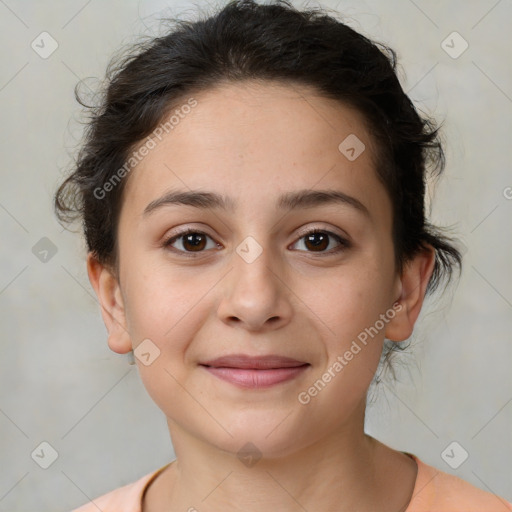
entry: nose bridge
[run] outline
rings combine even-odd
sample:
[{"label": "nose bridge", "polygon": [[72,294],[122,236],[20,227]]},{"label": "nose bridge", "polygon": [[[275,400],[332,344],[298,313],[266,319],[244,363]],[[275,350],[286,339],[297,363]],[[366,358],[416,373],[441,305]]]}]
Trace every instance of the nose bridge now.
[{"label": "nose bridge", "polygon": [[233,290],[243,294],[258,294],[260,299],[265,299],[267,303],[273,299],[278,292],[279,285],[276,281],[276,272],[277,262],[275,258],[275,252],[269,245],[271,242],[267,236],[263,241],[261,236],[258,237],[261,243],[254,236],[248,235],[236,248],[233,257],[234,272],[232,277],[233,281]]},{"label": "nose bridge", "polygon": [[276,258],[276,253],[269,245],[271,241],[269,236],[258,236],[259,241],[255,236],[247,236],[238,245],[233,253],[232,270],[222,302],[218,312],[224,321],[239,321],[254,329],[261,328],[268,320],[272,319],[273,324],[277,325],[276,319],[281,319],[282,321],[290,315],[291,310],[281,277],[279,275],[281,266]]},{"label": "nose bridge", "polygon": [[[235,249],[232,262],[235,267],[234,272],[238,277],[256,281],[255,286],[261,281],[273,281],[274,275],[272,272],[276,272],[280,262],[275,258],[277,253],[273,238],[273,222],[271,216],[263,215],[252,207],[247,203],[244,205],[240,205],[242,209],[239,213],[241,218],[247,219],[241,230],[237,230],[237,234],[241,239]],[[268,211],[267,207],[264,211]]]}]

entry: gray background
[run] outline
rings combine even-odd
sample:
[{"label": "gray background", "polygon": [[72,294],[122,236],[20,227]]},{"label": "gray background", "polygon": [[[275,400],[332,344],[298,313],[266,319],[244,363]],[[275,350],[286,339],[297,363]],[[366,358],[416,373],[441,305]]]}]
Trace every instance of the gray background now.
[{"label": "gray background", "polygon": [[[102,77],[111,54],[138,35],[158,31],[158,15],[171,7],[173,13],[193,18],[195,5],[190,2],[85,0],[36,2],[0,0],[0,30],[3,52],[0,70],[1,148],[0,237],[0,309],[2,356],[0,360],[0,447],[1,451],[0,512],[68,510],[158,468],[174,458],[164,416],[144,391],[137,370],[126,357],[109,351],[98,305],[86,275],[84,246],[79,235],[63,231],[52,215],[51,196],[81,136],[80,111],[72,90],[79,78]],[[511,227],[512,201],[503,194],[511,185],[512,82],[510,46],[511,1],[352,1],[324,1],[321,5],[339,10],[354,28],[395,48],[400,56],[400,80],[418,107],[443,119],[448,161],[446,174],[434,191],[432,221],[453,227],[465,245],[464,271],[459,286],[425,304],[399,382],[383,384],[368,412],[367,431],[390,446],[416,454],[427,463],[468,480],[472,484],[512,500],[512,422],[511,349],[512,316]],[[469,458],[455,470],[448,466],[440,454],[454,440],[469,453]],[[35,463],[30,454],[45,440],[58,452],[58,459],[46,470]],[[44,60],[30,46],[42,31],[48,31],[60,46]],[[455,30],[470,44],[457,59],[446,54],[440,43]],[[57,247],[57,253],[42,263],[31,250],[45,236]],[[85,82],[94,88],[95,78]]]}]

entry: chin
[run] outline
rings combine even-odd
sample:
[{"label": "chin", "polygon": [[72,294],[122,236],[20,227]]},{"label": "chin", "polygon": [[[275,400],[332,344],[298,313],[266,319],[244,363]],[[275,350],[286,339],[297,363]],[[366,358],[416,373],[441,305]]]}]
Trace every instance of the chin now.
[{"label": "chin", "polygon": [[225,435],[212,438],[205,432],[205,441],[216,446],[220,449],[237,455],[238,459],[246,454],[258,458],[263,457],[267,459],[286,457],[311,441],[312,432],[308,431],[304,420],[297,422],[293,420],[293,413],[280,411],[272,415],[268,415],[262,421],[262,413],[258,411],[246,411],[246,413],[238,414],[236,418],[227,418],[219,421],[224,421],[232,437]]}]

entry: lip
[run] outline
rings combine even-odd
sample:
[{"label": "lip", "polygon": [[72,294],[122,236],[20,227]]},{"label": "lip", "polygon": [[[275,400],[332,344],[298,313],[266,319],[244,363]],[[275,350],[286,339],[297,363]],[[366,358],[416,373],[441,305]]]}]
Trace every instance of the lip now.
[{"label": "lip", "polygon": [[263,356],[250,356],[243,354],[231,354],[214,359],[202,362],[201,364],[207,366],[219,368],[220,367],[226,368],[249,369],[261,370],[283,368],[299,367],[308,363],[287,357],[272,354]]},{"label": "lip", "polygon": [[279,384],[293,379],[305,371],[311,364],[287,357],[277,355],[255,356],[250,356],[242,354],[233,354],[200,363],[201,366],[210,373],[223,380],[245,388],[264,388]]}]

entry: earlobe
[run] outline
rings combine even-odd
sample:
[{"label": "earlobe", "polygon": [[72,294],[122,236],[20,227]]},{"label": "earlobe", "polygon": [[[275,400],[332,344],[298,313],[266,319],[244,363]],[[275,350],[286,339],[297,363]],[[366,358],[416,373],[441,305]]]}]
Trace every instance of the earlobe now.
[{"label": "earlobe", "polygon": [[401,309],[395,308],[396,312],[395,316],[388,324],[385,331],[385,337],[390,340],[395,341],[404,341],[410,337],[424,301],[425,294],[427,286],[434,269],[435,261],[435,248],[428,244],[427,247],[415,255],[406,265],[400,278],[402,291],[396,302],[400,303]]},{"label": "earlobe", "polygon": [[117,353],[123,354],[132,350],[132,343],[127,328],[124,304],[120,288],[118,281],[110,269],[98,261],[96,257],[93,253],[89,253],[87,257],[87,268],[89,279],[97,295],[101,310],[102,317],[108,332],[108,344],[111,350]]}]

